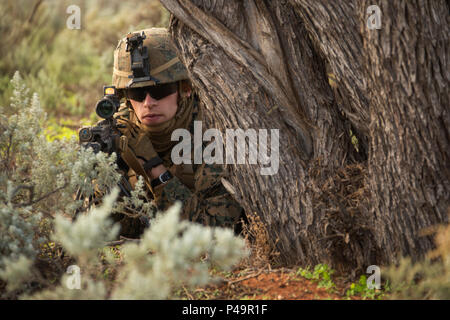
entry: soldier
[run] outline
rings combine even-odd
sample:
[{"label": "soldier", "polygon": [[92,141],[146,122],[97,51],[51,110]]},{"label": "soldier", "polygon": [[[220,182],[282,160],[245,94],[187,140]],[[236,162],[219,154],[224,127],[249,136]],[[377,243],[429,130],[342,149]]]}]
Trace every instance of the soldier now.
[{"label": "soldier", "polygon": [[[221,179],[226,177],[226,169],[221,165],[193,164],[174,165],[171,158],[171,150],[178,141],[171,141],[172,132],[178,128],[188,129],[193,135],[193,120],[202,120],[198,96],[193,89],[187,75],[187,71],[176,55],[175,48],[166,29],[160,28],[153,28],[126,35],[128,36],[120,41],[114,53],[114,66],[112,82],[119,94],[125,101],[118,113],[118,123],[126,124],[127,128],[122,131],[128,138],[130,147],[143,166],[150,180],[154,198],[153,202],[159,210],[164,211],[177,200],[182,202],[182,218],[205,225],[236,228],[244,211],[223,186]],[[129,178],[131,182],[136,181],[135,173],[130,169]],[[141,46],[135,42],[140,34],[144,38]],[[136,66],[132,70],[131,65]]]}]

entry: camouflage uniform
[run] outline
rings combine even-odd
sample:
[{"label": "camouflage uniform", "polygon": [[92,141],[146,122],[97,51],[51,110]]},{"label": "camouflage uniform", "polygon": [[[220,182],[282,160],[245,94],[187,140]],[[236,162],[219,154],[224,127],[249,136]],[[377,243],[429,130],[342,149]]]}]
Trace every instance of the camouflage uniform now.
[{"label": "camouflage uniform", "polygon": [[[177,200],[183,203],[182,218],[205,225],[235,228],[243,214],[243,209],[231,196],[222,183],[221,179],[227,176],[226,168],[222,165],[209,165],[204,163],[199,165],[174,165],[171,159],[171,148],[163,151],[157,151],[165,166],[173,176],[167,183],[156,186],[153,191],[154,198],[153,202],[159,211],[164,211]],[[148,48],[150,59],[151,69],[159,72],[150,73],[161,83],[168,83],[187,79],[187,73],[182,64],[177,59],[174,48],[166,30],[153,28],[155,29],[144,30],[148,38],[144,43]],[[124,51],[125,41],[121,40],[115,52],[114,59],[114,65],[113,84],[119,89],[130,87],[130,82],[126,71],[130,68],[129,58]],[[117,116],[118,123],[127,123],[129,130],[123,133],[131,139],[140,132],[141,125],[132,108],[131,104],[128,102],[123,104]],[[194,120],[201,120],[198,97],[194,94],[191,120],[186,127],[193,136]],[[134,171],[130,168],[129,179],[132,183],[137,180]],[[134,87],[144,86],[140,83],[131,84]],[[146,81],[145,86],[153,85],[152,81]],[[136,150],[145,157],[145,150]],[[166,66],[165,69],[157,66]]]},{"label": "camouflage uniform", "polygon": [[[154,187],[155,198],[153,202],[159,211],[163,211],[170,207],[177,200],[182,202],[183,206],[182,218],[189,220],[211,226],[230,227],[235,227],[243,213],[243,209],[232,197],[222,184],[221,179],[227,179],[227,173],[226,168],[222,165],[213,164],[185,165],[187,164],[176,165],[170,160],[171,150],[159,154],[164,163],[164,165],[172,174],[174,177],[165,184]],[[137,126],[133,116],[128,116],[134,112],[124,108],[118,120],[132,122]],[[136,181],[134,170],[130,170],[128,175],[129,179],[132,183]],[[198,112],[196,109],[190,128],[188,128],[193,136],[193,121],[197,119]],[[207,146],[203,144],[203,149]]]}]

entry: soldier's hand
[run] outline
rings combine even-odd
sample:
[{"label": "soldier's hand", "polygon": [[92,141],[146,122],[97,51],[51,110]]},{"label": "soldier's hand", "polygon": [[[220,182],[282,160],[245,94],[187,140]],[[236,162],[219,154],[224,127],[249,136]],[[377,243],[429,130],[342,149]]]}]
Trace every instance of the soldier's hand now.
[{"label": "soldier's hand", "polygon": [[141,134],[136,140],[131,143],[134,145],[129,147],[134,151],[136,156],[144,168],[151,179],[156,179],[162,173],[166,171],[166,168],[163,166],[162,161],[156,151],[155,151],[151,142],[147,135]]},{"label": "soldier's hand", "polygon": [[162,162],[158,154],[155,150],[148,135],[136,125],[130,122],[126,121],[121,121],[120,123],[122,128],[120,129],[121,133],[127,136],[128,142],[129,147],[146,171],[148,171],[149,175],[153,178],[153,171],[158,172],[166,169],[162,166]]},{"label": "soldier's hand", "polygon": [[128,140],[128,144],[131,150],[133,151],[137,158],[146,162],[156,157],[159,157],[153,146],[151,141],[147,134],[137,128],[137,130],[132,130],[129,135],[127,135]]}]

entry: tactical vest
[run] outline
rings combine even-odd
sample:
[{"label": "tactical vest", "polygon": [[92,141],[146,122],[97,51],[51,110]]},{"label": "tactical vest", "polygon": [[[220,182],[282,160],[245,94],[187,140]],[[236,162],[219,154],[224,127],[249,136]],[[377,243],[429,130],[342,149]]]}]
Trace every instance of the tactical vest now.
[{"label": "tactical vest", "polygon": [[[197,165],[188,164],[184,164],[176,165],[171,161],[171,150],[158,154],[163,161],[164,166],[185,185],[193,192],[195,188],[195,172]],[[137,117],[134,112],[128,105],[122,104],[122,105],[117,114],[117,116],[123,119],[124,118],[133,123],[137,123],[138,121]],[[193,115],[191,123],[188,129],[191,133],[191,144],[194,141],[193,136],[194,120],[202,120],[202,115],[200,111],[198,100],[196,100],[193,111]],[[135,184],[137,181],[135,170],[134,171],[131,167],[128,173],[129,181],[134,188]],[[193,150],[193,145],[191,146],[191,150]]]}]

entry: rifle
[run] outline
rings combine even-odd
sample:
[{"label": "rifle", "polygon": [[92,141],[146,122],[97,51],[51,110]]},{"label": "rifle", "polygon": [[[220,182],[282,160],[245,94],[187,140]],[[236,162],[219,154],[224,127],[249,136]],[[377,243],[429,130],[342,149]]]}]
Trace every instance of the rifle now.
[{"label": "rifle", "polygon": [[[116,162],[121,173],[121,179],[118,183],[120,191],[120,196],[131,197],[132,187],[126,176],[130,168],[143,177],[149,190],[153,193],[149,179],[141,164],[129,147],[127,138],[119,129],[127,128],[125,124],[118,124],[117,120],[114,116],[118,111],[120,104],[120,99],[114,86],[104,86],[103,90],[104,94],[103,98],[97,102],[95,109],[98,116],[104,119],[93,126],[82,127],[79,131],[79,142],[82,148],[92,148],[95,153],[104,152],[110,155],[114,152],[117,156]],[[100,199],[91,196],[86,203],[88,208],[93,204],[97,204]],[[83,196],[80,189],[78,189],[75,200],[82,200]],[[75,220],[82,208],[75,213]],[[143,221],[145,225],[148,225],[148,221]]]},{"label": "rifle", "polygon": [[123,173],[121,179],[118,184],[121,194],[130,197],[132,188],[128,180],[123,176],[128,172],[129,167],[122,157],[123,151],[120,144],[122,134],[119,130],[119,128],[125,128],[125,125],[118,125],[116,118],[113,117],[118,110],[120,105],[120,100],[116,92],[116,88],[113,86],[104,86],[103,90],[104,94],[103,98],[97,102],[95,109],[96,112],[99,117],[104,119],[95,126],[82,127],[79,131],[79,139],[80,145],[84,148],[92,148],[95,153],[104,152],[110,155],[115,152],[117,156],[117,163],[119,170]]}]

